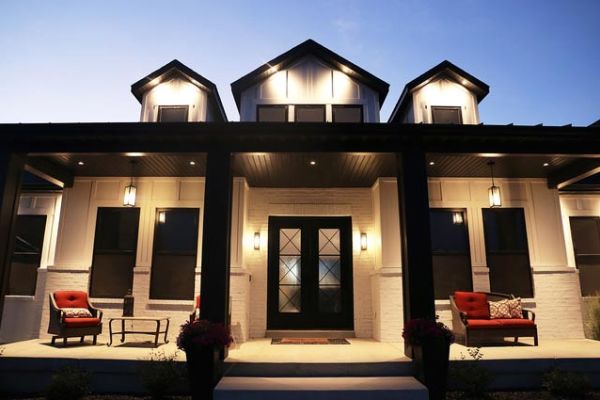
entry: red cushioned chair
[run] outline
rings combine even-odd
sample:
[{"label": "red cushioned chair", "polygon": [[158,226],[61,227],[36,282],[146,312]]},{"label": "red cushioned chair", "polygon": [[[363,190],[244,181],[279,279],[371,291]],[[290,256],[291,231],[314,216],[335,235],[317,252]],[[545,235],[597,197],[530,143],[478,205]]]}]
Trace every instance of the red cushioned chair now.
[{"label": "red cushioned chair", "polygon": [[[54,345],[56,338],[62,338],[65,346],[67,343],[67,338],[72,337],[80,337],[80,343],[83,343],[84,337],[89,335],[93,336],[93,344],[95,345],[97,341],[97,335],[101,334],[102,330],[102,311],[93,307],[89,302],[87,293],[82,291],[57,291],[49,295],[50,311],[50,315],[48,333],[53,334],[52,343]],[[90,313],[92,317],[67,317],[64,310],[68,308],[80,308],[87,309]]]},{"label": "red cushioned chair", "polygon": [[475,292],[456,292],[450,297],[450,301],[453,319],[452,324],[454,333],[458,342],[462,342],[466,347],[475,343],[479,344],[492,341],[502,340],[506,337],[514,337],[514,343],[518,342],[519,337],[533,337],[535,346],[538,345],[537,327],[535,323],[535,313],[529,310],[523,309],[523,318],[501,319],[490,319],[490,314],[488,301],[497,301],[505,299],[515,299],[513,295],[497,293]]},{"label": "red cushioned chair", "polygon": [[200,295],[197,295],[195,299],[195,304],[193,309],[189,316],[190,323],[191,322],[192,322],[200,317]]}]

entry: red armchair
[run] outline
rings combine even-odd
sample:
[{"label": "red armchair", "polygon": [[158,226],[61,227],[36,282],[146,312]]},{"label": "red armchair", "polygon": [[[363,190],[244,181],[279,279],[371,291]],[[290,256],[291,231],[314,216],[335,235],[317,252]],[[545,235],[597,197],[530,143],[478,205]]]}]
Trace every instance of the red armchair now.
[{"label": "red armchair", "polygon": [[453,330],[458,342],[463,342],[465,346],[498,340],[507,337],[514,337],[514,342],[518,342],[519,337],[533,337],[535,346],[538,346],[538,338],[537,327],[535,323],[535,313],[527,309],[522,310],[523,318],[498,319],[490,319],[489,301],[496,301],[506,299],[514,299],[513,295],[497,293],[473,292],[456,292],[450,298],[450,302],[453,320],[452,319]]},{"label": "red armchair", "polygon": [[65,346],[67,343],[67,338],[72,337],[80,337],[80,343],[83,343],[84,337],[89,335],[93,336],[93,344],[95,345],[97,341],[97,335],[101,334],[102,330],[102,311],[93,307],[89,302],[87,293],[82,291],[57,291],[49,295],[50,315],[48,333],[53,334],[52,339],[52,343],[54,346],[56,338],[62,338]]}]

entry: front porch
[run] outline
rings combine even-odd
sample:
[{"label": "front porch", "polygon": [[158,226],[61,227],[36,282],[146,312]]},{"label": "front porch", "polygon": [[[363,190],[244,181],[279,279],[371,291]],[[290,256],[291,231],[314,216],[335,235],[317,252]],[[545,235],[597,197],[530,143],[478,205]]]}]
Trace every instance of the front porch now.
[{"label": "front porch", "polygon": [[[232,349],[225,361],[225,376],[311,376],[315,377],[348,376],[412,376],[412,364],[404,354],[404,343],[383,343],[368,339],[349,339],[350,345],[271,345],[271,339],[252,339]],[[70,345],[65,348],[49,346],[49,340],[39,339],[5,345],[3,355],[0,359],[0,387],[12,393],[35,393],[43,390],[53,373],[62,366],[76,364],[93,374],[94,393],[141,393],[142,389],[138,377],[138,368],[149,356],[152,349],[143,345],[125,345],[110,347],[100,344],[96,346],[82,345]],[[494,375],[493,389],[530,389],[539,387],[542,374],[552,367],[557,367],[567,370],[587,373],[598,388],[600,380],[600,342],[582,339],[578,340],[542,340],[537,348],[529,345],[487,347],[483,349],[484,356],[481,365],[489,369]],[[451,365],[463,362],[462,354],[468,357],[465,346],[454,344],[451,348]],[[170,343],[157,348],[169,355],[176,351],[175,344]],[[179,351],[177,359],[183,363],[185,359],[185,354]]]}]

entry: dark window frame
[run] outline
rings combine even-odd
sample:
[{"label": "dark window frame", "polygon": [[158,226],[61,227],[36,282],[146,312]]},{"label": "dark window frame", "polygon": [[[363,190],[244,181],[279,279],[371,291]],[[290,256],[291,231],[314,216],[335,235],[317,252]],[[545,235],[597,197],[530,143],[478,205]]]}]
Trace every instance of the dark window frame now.
[{"label": "dark window frame", "polygon": [[356,108],[360,109],[360,119],[357,123],[363,123],[364,121],[364,108],[362,104],[333,104],[332,107],[332,123],[339,122],[335,120],[335,110],[336,108],[340,109],[345,108]]},{"label": "dark window frame", "polygon": [[[473,281],[473,269],[471,253],[471,245],[469,233],[468,218],[468,210],[465,208],[439,207],[430,207],[430,213],[432,209],[433,210],[446,211],[451,213],[456,212],[462,212],[463,216],[463,223],[466,236],[467,244],[467,249],[466,254],[460,253],[439,252],[438,255],[432,248],[432,256],[457,255],[463,255],[467,257],[470,274],[469,272],[470,291],[473,291],[474,284]],[[442,298],[444,300],[448,300],[448,298]],[[435,287],[434,289],[434,297],[435,295]],[[437,298],[434,300],[442,300]],[[435,276],[434,278],[434,285],[435,283]]]},{"label": "dark window frame", "polygon": [[600,216],[594,215],[578,215],[574,216],[569,216],[569,226],[571,234],[571,244],[572,242],[574,260],[580,276],[580,286],[581,296],[585,297],[597,295],[598,289],[594,287],[593,283],[597,282],[598,272],[594,273],[592,268],[598,268],[597,263],[583,263],[581,259],[593,257],[597,259],[600,258],[600,253],[578,253],[573,232],[574,230],[574,221],[579,220],[593,220],[596,224],[597,233],[600,235]]},{"label": "dark window frame", "polygon": [[[158,107],[157,118],[157,122],[189,122],[189,112],[190,106],[188,105],[159,105]],[[166,109],[185,109],[185,121],[162,121],[161,119],[162,111]]]},{"label": "dark window frame", "polygon": [[285,121],[282,122],[288,122],[289,122],[289,105],[283,104],[258,104],[256,108],[256,121],[258,122],[277,123],[281,123],[281,122],[275,121],[261,121],[259,117],[260,115],[260,109],[263,108],[267,109],[268,108],[277,108],[284,109],[285,113]]},{"label": "dark window frame", "polygon": [[432,123],[438,123],[435,119],[435,115],[434,110],[437,110],[456,111],[457,109],[458,113],[459,120],[457,123],[458,125],[462,125],[463,123],[462,106],[438,106],[432,105],[431,107],[430,105],[431,117]]},{"label": "dark window frame", "polygon": [[[309,123],[323,123],[327,122],[327,109],[325,104],[298,104],[294,105],[294,122]],[[304,109],[308,109],[310,108],[322,108],[323,112],[323,121],[298,121],[298,110]]]},{"label": "dark window frame", "polygon": [[[531,258],[530,254],[527,221],[524,207],[504,207],[500,208],[482,208],[481,214],[484,236],[486,263],[489,270],[490,291],[498,291],[494,289],[492,281],[492,272],[490,267],[489,256],[490,254],[494,255],[496,254],[509,255],[525,255],[528,267],[529,291],[532,296],[522,296],[517,293],[508,293],[523,298],[535,298],[535,288],[533,276],[533,270],[531,264]],[[511,251],[497,252],[491,253],[488,244],[488,239],[485,232],[485,212],[505,212],[508,210],[518,210],[522,217],[523,222],[525,247],[523,252]]]},{"label": "dark window frame", "polygon": [[[123,255],[132,254],[133,258],[133,264],[131,274],[131,285],[130,289],[133,290],[133,274],[134,276],[133,268],[135,268],[137,261],[137,251],[139,243],[139,229],[141,218],[141,207],[97,207],[96,216],[96,224],[94,232],[94,237],[92,261],[89,276],[88,289],[91,298],[121,298],[121,296],[94,296],[94,291],[92,285],[93,283],[94,267],[97,255]],[[129,250],[128,251],[112,250],[97,250],[98,222],[99,213],[101,209],[123,210],[125,212],[137,210],[138,214],[137,227],[135,231],[135,247],[133,251]]]},{"label": "dark window frame", "polygon": [[17,217],[17,224],[19,218],[32,218],[42,220],[44,221],[43,226],[42,239],[39,251],[39,253],[33,253],[38,256],[37,258],[37,263],[36,272],[31,286],[31,290],[26,293],[23,292],[19,293],[11,293],[10,286],[13,270],[13,264],[17,252],[16,243],[11,256],[11,260],[8,273],[6,289],[6,296],[35,296],[37,284],[37,277],[41,263],[44,250],[46,232],[49,220],[47,214],[19,214]]},{"label": "dark window frame", "polygon": [[[168,298],[156,296],[153,290],[155,286],[153,282],[155,278],[154,272],[155,264],[158,255],[187,256],[194,256],[194,274],[192,278],[194,283],[194,290],[195,288],[195,271],[197,267],[198,247],[200,236],[199,232],[201,219],[200,214],[201,210],[200,207],[166,207],[158,208],[158,206],[155,210],[154,230],[153,237],[152,259],[150,275],[149,298],[151,300],[193,300],[193,290],[190,298],[178,298],[174,297]],[[195,233],[196,237],[196,244],[193,251],[174,251],[168,252],[157,250],[158,236],[158,229],[160,214],[160,212],[166,212],[181,209],[192,210],[196,210],[196,223],[197,229]]]}]

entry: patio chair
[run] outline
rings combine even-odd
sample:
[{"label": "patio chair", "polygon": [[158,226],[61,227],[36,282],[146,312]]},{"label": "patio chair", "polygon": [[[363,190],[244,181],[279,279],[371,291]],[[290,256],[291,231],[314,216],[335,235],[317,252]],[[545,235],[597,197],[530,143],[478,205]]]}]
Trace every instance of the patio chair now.
[{"label": "patio chair", "polygon": [[513,337],[516,344],[520,337],[533,337],[534,345],[538,347],[538,335],[534,311],[522,309],[522,318],[490,319],[489,301],[497,301],[505,299],[516,299],[512,294],[480,292],[460,292],[456,291],[450,298],[453,332],[458,342],[462,342],[466,347],[475,344],[488,343],[492,341],[502,340],[506,337]]},{"label": "patio chair", "polygon": [[89,335],[93,336],[93,344],[97,344],[97,335],[101,334],[102,330],[102,311],[93,307],[89,302],[87,293],[82,291],[57,291],[49,295],[50,315],[49,322],[48,333],[53,334],[51,342],[54,346],[56,338],[63,338],[63,345],[66,345],[68,337],[80,337],[80,343],[83,343],[84,337]]}]

